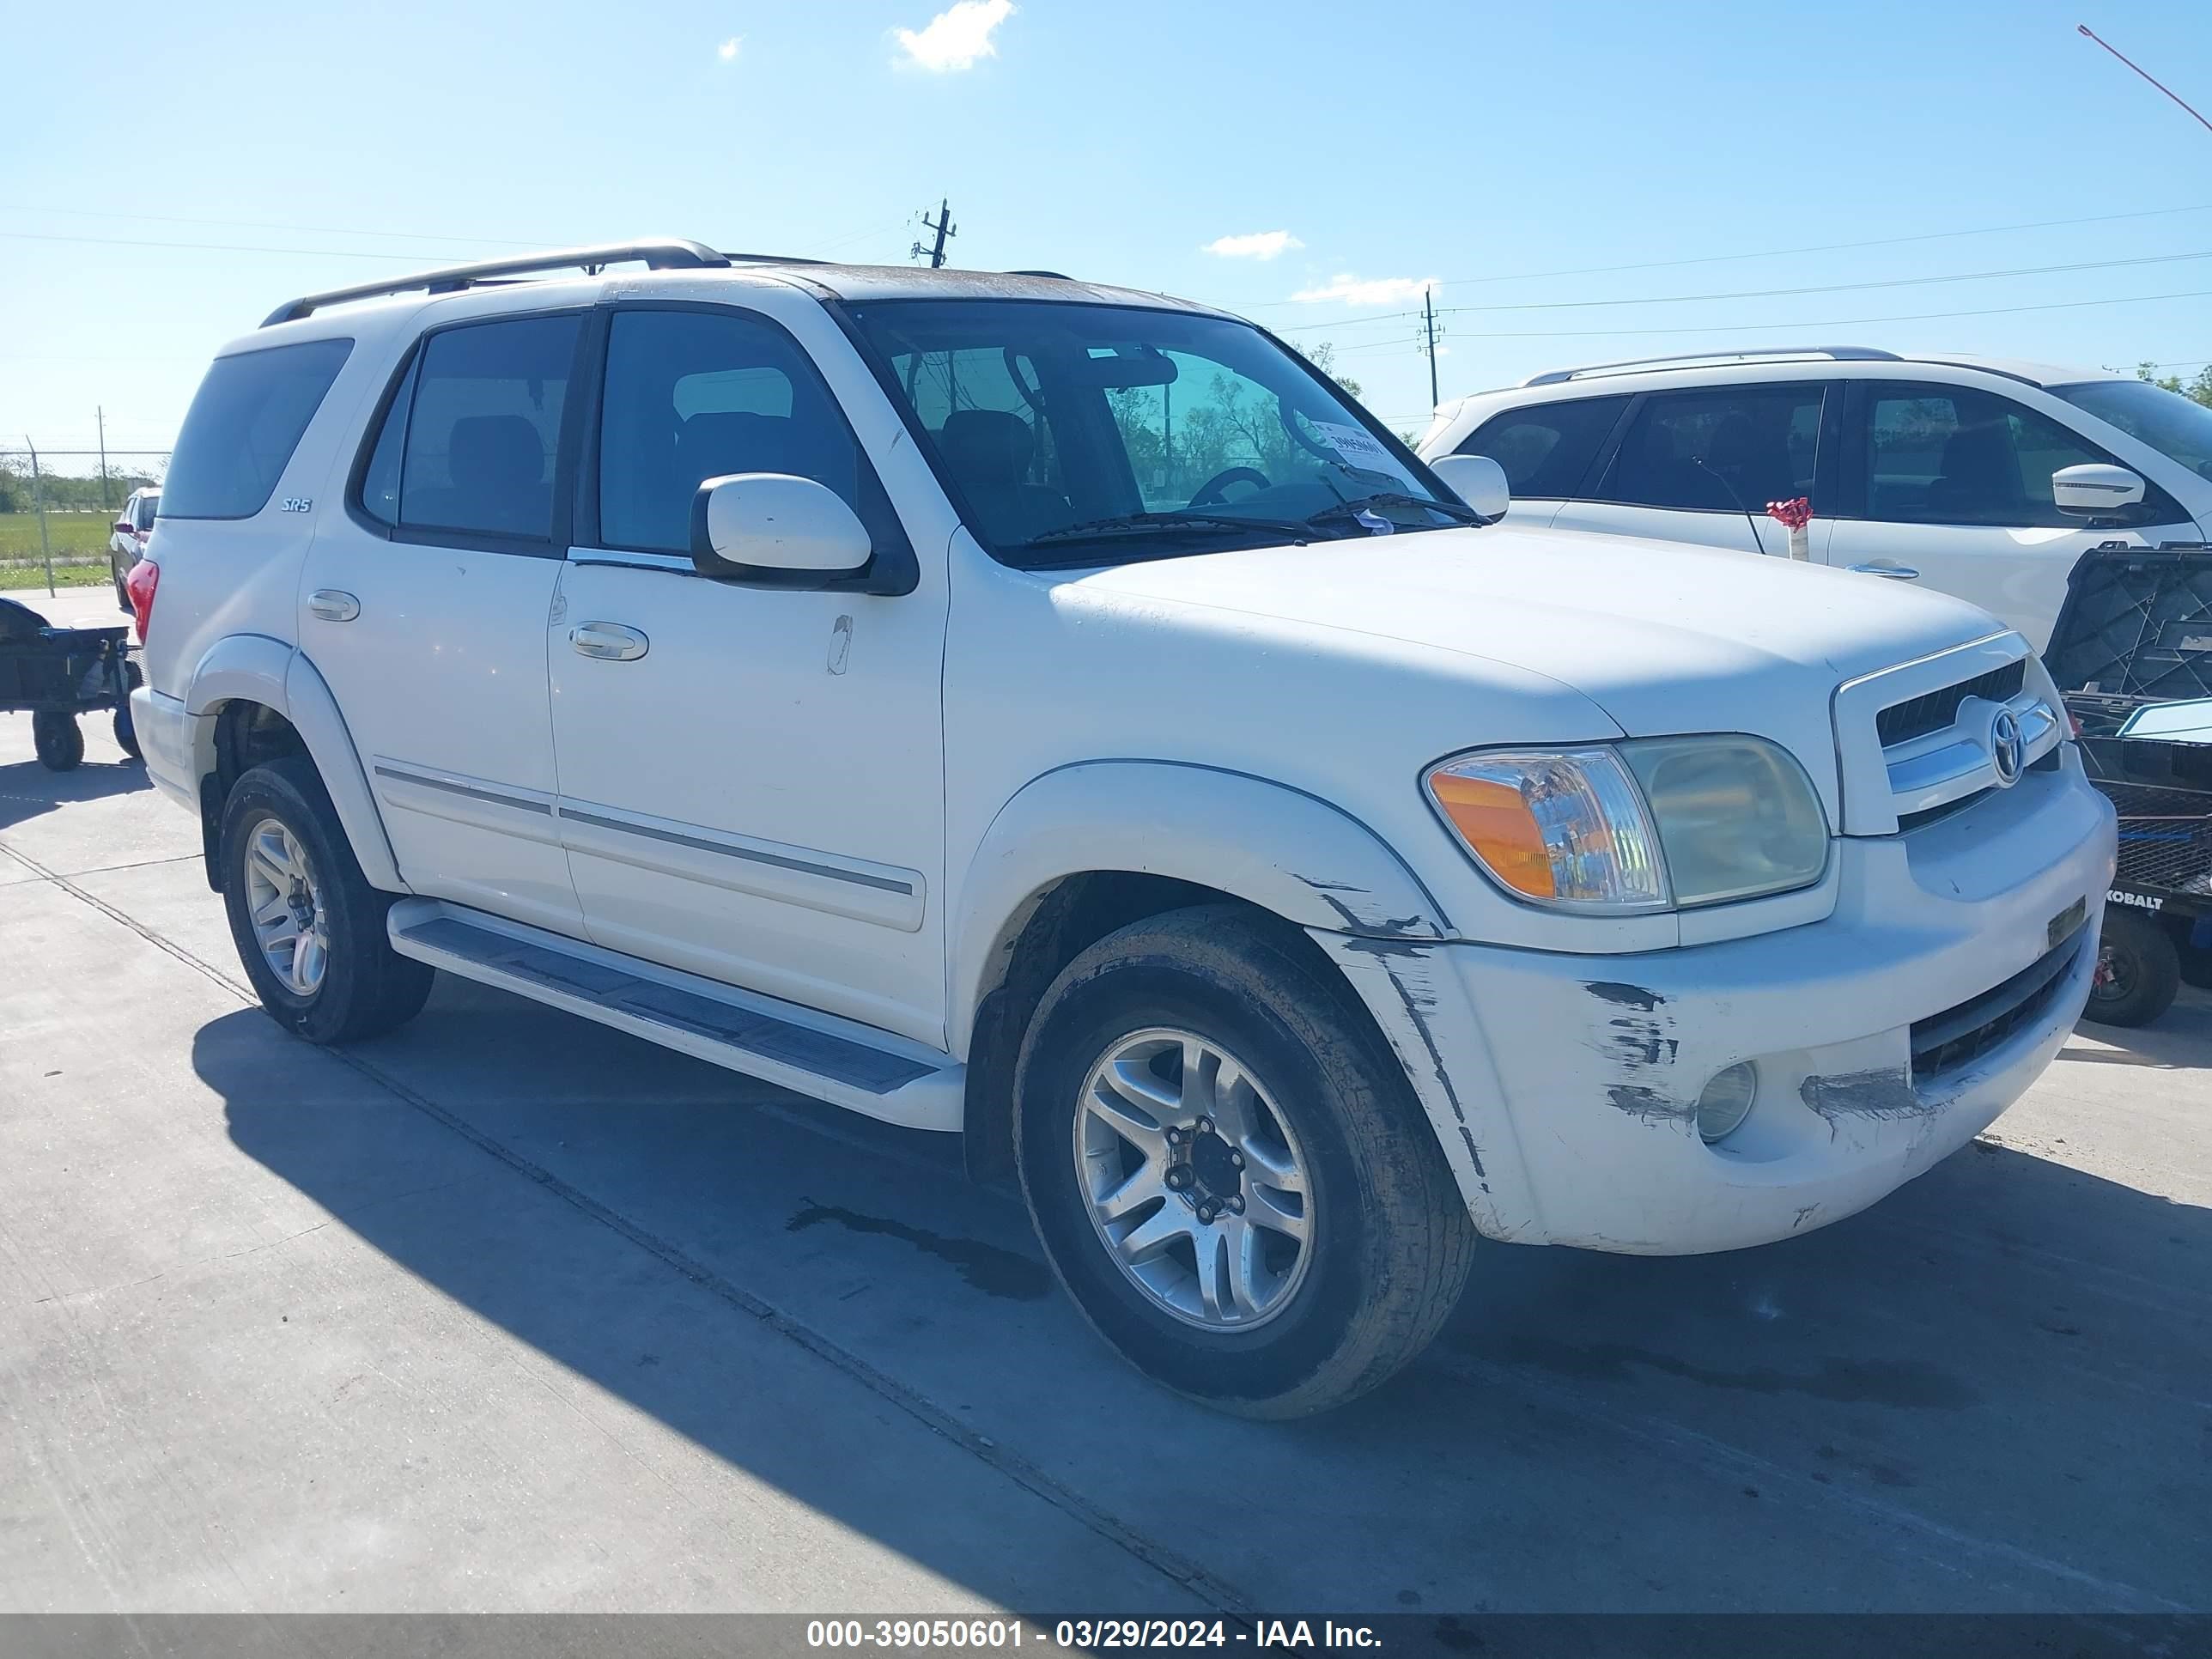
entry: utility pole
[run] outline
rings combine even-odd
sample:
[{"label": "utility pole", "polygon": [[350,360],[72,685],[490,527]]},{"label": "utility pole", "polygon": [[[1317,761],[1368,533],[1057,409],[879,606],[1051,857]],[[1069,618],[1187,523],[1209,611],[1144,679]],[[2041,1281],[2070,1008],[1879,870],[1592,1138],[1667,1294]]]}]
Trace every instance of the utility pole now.
[{"label": "utility pole", "polygon": [[2209,131],[2212,131],[2212,123],[2183,99],[2099,36],[2086,25],[2077,25],[2078,33],[2101,47],[2164,94]]},{"label": "utility pole", "polygon": [[927,248],[919,240],[914,243],[909,256],[917,258],[927,252],[932,269],[941,268],[945,262],[946,240],[957,233],[949,213],[949,198],[941,198],[938,217],[933,222],[929,219],[925,210],[921,221],[923,229],[934,232],[934,245]]},{"label": "utility pole", "polygon": [[1423,337],[1416,343],[1428,359],[1431,384],[1431,407],[1440,401],[1437,362],[1437,342],[1441,331],[1436,323],[1433,305],[1433,289],[1424,288]]},{"label": "utility pole", "polygon": [[108,471],[105,447],[104,428],[104,408],[96,405],[96,420],[98,423],[100,453],[100,465],[102,487],[101,501],[103,512],[110,510],[110,491]]},{"label": "utility pole", "polygon": [[55,589],[51,547],[43,497],[43,479],[40,458],[34,443],[27,433],[25,444],[30,453],[33,472],[34,508],[39,519],[41,546],[48,595],[54,596]]}]

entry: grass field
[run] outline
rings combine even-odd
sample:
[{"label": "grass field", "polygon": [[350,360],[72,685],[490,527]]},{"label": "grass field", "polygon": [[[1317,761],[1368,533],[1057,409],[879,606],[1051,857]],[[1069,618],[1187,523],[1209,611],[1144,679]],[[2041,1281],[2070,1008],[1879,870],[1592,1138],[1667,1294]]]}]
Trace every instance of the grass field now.
[{"label": "grass field", "polygon": [[[110,580],[106,542],[115,519],[111,513],[54,513],[46,514],[46,531],[52,544],[56,587],[95,586]],[[0,590],[45,589],[46,584],[38,514],[29,513],[0,514]]]}]

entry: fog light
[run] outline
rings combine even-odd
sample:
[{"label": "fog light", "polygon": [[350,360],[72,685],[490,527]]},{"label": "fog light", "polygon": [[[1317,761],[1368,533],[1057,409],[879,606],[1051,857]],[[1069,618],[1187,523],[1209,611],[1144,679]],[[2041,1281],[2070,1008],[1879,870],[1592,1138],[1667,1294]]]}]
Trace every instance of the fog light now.
[{"label": "fog light", "polygon": [[1708,1144],[1717,1143],[1740,1127],[1754,1103],[1757,1088],[1757,1073],[1753,1062],[1747,1061],[1732,1065],[1715,1075],[1704,1088],[1697,1105],[1697,1126],[1702,1139]]}]

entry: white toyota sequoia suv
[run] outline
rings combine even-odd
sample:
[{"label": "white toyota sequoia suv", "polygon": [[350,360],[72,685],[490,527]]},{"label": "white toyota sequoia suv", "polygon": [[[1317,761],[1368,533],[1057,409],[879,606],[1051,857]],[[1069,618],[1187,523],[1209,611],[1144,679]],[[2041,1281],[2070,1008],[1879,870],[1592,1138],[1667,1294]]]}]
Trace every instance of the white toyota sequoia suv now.
[{"label": "white toyota sequoia suv", "polygon": [[1354,1397],[1419,1354],[1460,1294],[1478,1238],[1655,1254],[1724,1250],[1801,1233],[1865,1207],[1969,1140],[2042,1073],[2085,1004],[2115,844],[2112,809],[2085,781],[2055,688],[2025,640],[1966,603],[1805,565],[1490,527],[1507,502],[1492,461],[1423,463],[1327,378],[1261,329],[1200,306],[1053,276],[815,265],[664,242],[562,251],[294,301],[216,359],[180,434],[147,561],[132,574],[149,677],[133,709],[153,778],[202,818],[208,872],[266,1010],[310,1042],[346,1042],[410,1019],[442,969],[895,1124],[963,1134],[971,1170],[1018,1174],[1046,1255],[1100,1334],[1168,1387],[1231,1412],[1286,1417]]}]

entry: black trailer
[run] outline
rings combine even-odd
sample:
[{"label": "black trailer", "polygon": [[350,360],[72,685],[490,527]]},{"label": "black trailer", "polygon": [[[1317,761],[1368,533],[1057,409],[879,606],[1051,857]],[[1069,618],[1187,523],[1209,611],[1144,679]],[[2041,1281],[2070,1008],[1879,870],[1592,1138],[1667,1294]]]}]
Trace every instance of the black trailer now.
[{"label": "black trailer", "polygon": [[50,627],[42,616],[17,602],[0,598],[0,712],[28,712],[32,717],[35,750],[41,763],[55,772],[70,769],[81,762],[85,748],[76,717],[89,711],[110,710],[116,742],[134,759],[139,756],[129,703],[129,693],[139,682],[139,671],[128,657],[129,628],[123,626],[72,629]]},{"label": "black trailer", "polygon": [[[2045,659],[2067,702],[2089,775],[2114,804],[2119,817],[2118,867],[2107,898],[2100,964],[2086,1017],[2106,1024],[2136,1026],[2155,1018],[2171,1005],[2181,981],[2212,985],[2212,543],[2172,543],[2154,549],[2113,542],[2092,550],[2078,562]],[[2201,722],[2176,704],[2204,702]]]}]

